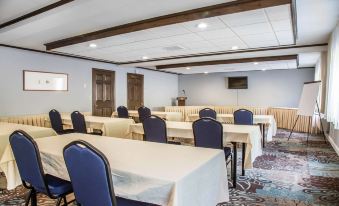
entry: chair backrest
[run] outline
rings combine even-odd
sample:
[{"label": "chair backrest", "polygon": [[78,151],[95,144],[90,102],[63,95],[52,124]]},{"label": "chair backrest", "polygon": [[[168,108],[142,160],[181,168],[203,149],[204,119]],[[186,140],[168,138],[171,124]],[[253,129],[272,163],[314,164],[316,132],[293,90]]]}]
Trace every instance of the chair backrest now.
[{"label": "chair backrest", "polygon": [[[49,196],[50,192],[47,186],[43,169],[40,155],[39,150],[33,138],[23,131],[17,130],[10,135],[9,140],[17,165],[21,179],[23,182],[25,187],[31,188],[32,187],[36,189],[41,192],[41,191],[46,192]],[[29,183],[29,187],[25,184]]]},{"label": "chair backrest", "polygon": [[223,149],[223,127],[221,123],[211,118],[207,117],[196,120],[196,121],[192,124],[194,136],[195,146],[200,147],[219,149]]},{"label": "chair backrest", "polygon": [[52,128],[58,133],[63,131],[62,119],[60,114],[57,110],[53,109],[49,112],[49,116]]},{"label": "chair backrest", "polygon": [[124,106],[119,106],[117,109],[119,119],[120,118],[129,118],[128,111],[128,109]]},{"label": "chair backrest", "polygon": [[140,122],[143,122],[143,120],[151,115],[151,110],[148,108],[144,106],[138,108],[138,113]]},{"label": "chair backrest", "polygon": [[144,121],[142,122],[144,130],[145,137],[145,141],[155,142],[162,143],[167,143],[167,139],[166,122],[161,118],[157,116],[153,115],[150,116],[144,119]]},{"label": "chair backrest", "polygon": [[73,123],[73,128],[76,133],[87,133],[87,129],[84,115],[77,111],[74,111],[71,115],[72,125]]},{"label": "chair backrest", "polygon": [[90,144],[84,141],[79,140],[72,142],[66,146],[63,151],[64,158],[66,165],[70,178],[75,196],[76,200],[79,204],[84,206],[89,205],[115,206],[117,205],[113,187],[110,166],[108,161],[104,154]]},{"label": "chair backrest", "polygon": [[243,125],[253,125],[253,113],[251,111],[244,109],[240,109],[234,112],[234,124]]},{"label": "chair backrest", "polygon": [[199,118],[208,117],[215,119],[216,119],[217,114],[216,111],[212,110],[214,109],[207,108],[205,108],[199,111]]}]

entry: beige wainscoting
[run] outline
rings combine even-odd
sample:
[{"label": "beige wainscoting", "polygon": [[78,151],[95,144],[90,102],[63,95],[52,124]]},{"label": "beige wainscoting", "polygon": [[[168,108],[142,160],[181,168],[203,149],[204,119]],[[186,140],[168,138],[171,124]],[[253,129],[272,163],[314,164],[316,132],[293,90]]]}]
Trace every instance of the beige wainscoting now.
[{"label": "beige wainscoting", "polygon": [[[22,115],[14,116],[0,117],[0,122],[4,122],[20,124],[36,126],[42,127],[46,127],[50,128],[51,127],[48,114],[38,114],[36,115]],[[82,112],[85,116],[87,115],[91,115],[91,112]],[[70,116],[70,113],[61,113],[66,115],[69,114]]]},{"label": "beige wainscoting", "polygon": [[[224,114],[231,114],[235,111],[239,109],[247,109],[251,111],[256,115],[273,115],[277,123],[278,128],[288,129],[292,129],[294,123],[297,117],[297,108],[268,107],[262,107],[240,106],[168,106],[164,108],[166,112],[181,112],[185,120],[187,120],[188,115],[193,114],[198,114],[201,109],[205,108],[209,108],[214,109],[217,113]],[[307,132],[309,124],[309,120],[311,117],[300,116],[295,128],[295,131],[302,132]],[[311,133],[321,133],[320,121],[319,117],[315,115],[312,121],[312,126]]]}]

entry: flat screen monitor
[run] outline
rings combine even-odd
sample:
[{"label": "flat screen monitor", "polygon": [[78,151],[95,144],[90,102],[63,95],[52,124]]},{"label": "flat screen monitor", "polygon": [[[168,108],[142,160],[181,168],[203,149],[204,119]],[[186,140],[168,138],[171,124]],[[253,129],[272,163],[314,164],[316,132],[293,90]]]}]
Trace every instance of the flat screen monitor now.
[{"label": "flat screen monitor", "polygon": [[246,76],[243,76],[239,77],[228,77],[228,89],[248,89],[248,77]]}]

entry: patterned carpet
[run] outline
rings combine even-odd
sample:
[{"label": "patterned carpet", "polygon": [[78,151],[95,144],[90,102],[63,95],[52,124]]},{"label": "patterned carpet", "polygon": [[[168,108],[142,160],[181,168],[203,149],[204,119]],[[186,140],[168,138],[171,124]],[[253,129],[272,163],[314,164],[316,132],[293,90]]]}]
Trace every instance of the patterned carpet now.
[{"label": "patterned carpet", "polygon": [[[301,133],[295,133],[290,141],[287,142],[288,131],[284,130],[279,130],[273,142],[268,143],[264,151],[264,155],[258,157],[254,163],[254,169],[246,171],[246,176],[242,176],[238,177],[237,189],[230,189],[230,202],[226,203],[221,203],[217,206],[244,205],[251,205],[286,206],[293,205],[297,206],[312,205],[328,205],[330,206],[339,205],[339,158],[335,152],[329,144],[324,142],[322,137],[318,136],[311,136],[308,145],[305,140],[305,134]],[[15,190],[9,192],[5,189],[0,189],[0,206],[19,206],[24,205],[24,199],[26,191],[23,187],[19,187]],[[45,206],[55,205],[54,201],[47,198],[39,194],[38,201],[38,205]],[[3,174],[0,178],[0,188],[5,188],[6,184]],[[241,165],[241,151],[239,151],[238,158],[238,165]],[[238,174],[242,173],[238,167]]]}]

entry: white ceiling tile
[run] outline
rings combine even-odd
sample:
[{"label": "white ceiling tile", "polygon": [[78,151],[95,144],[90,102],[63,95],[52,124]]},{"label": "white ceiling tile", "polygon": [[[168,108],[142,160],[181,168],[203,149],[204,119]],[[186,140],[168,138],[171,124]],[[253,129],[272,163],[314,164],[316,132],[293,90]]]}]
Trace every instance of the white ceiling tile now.
[{"label": "white ceiling tile", "polygon": [[209,42],[207,41],[196,41],[198,42],[184,43],[180,44],[185,48],[192,49],[196,49],[210,47],[215,48],[215,46]]},{"label": "white ceiling tile", "polygon": [[228,28],[224,28],[222,29],[214,30],[199,32],[195,33],[207,40],[214,39],[223,38],[227,38],[236,36],[232,30]]},{"label": "white ceiling tile", "polygon": [[181,43],[183,43],[192,42],[205,40],[203,38],[195,34],[191,33],[192,34],[187,34],[174,36],[170,37],[167,38],[168,41],[174,44]]},{"label": "white ceiling tile", "polygon": [[271,21],[272,26],[274,31],[279,31],[292,30],[292,26],[291,21],[290,19],[285,19],[287,20]]},{"label": "white ceiling tile", "polygon": [[290,19],[291,17],[291,9],[289,4],[285,5],[266,8],[265,9],[266,12],[270,21],[277,21],[286,19]]},{"label": "white ceiling tile", "polygon": [[[209,18],[193,21],[182,23],[183,26],[189,30],[193,32],[197,32],[213,30],[219,29],[226,28],[226,26],[219,18],[215,17],[210,17],[212,18]],[[198,28],[197,25],[200,23],[205,23],[207,24],[207,28],[203,29]]]},{"label": "white ceiling tile", "polygon": [[280,45],[284,45],[293,44],[294,42],[294,36],[292,31],[278,31],[280,32],[276,32],[276,35],[278,40],[280,44]]},{"label": "white ceiling tile", "polygon": [[143,31],[139,31],[128,33],[123,35],[123,37],[128,39],[134,42],[146,40],[152,39],[153,38],[147,30],[141,30]]},{"label": "white ceiling tile", "polygon": [[272,32],[268,33],[257,34],[249,35],[243,35],[239,37],[245,42],[253,42],[270,41],[275,41],[276,39],[276,37],[274,33]]},{"label": "white ceiling tile", "polygon": [[249,11],[225,15],[218,17],[229,26],[232,27],[240,26],[245,25],[260,23],[266,22],[267,20],[263,9],[261,9],[257,10]]},{"label": "white ceiling tile", "polygon": [[179,35],[190,33],[190,31],[184,27],[178,24],[176,24],[174,25],[165,26],[161,27],[153,28],[148,30],[149,32],[160,37],[165,37]]},{"label": "white ceiling tile", "polygon": [[275,41],[260,41],[246,42],[249,46],[251,48],[269,47],[275,46],[279,46],[279,42],[278,44],[277,40],[273,40]]},{"label": "white ceiling tile", "polygon": [[208,41],[216,46],[221,47],[226,47],[230,49],[233,47],[231,46],[237,46],[240,48],[238,49],[246,47],[242,41],[237,37],[233,37],[231,38],[227,38],[213,39]]},{"label": "white ceiling tile", "polygon": [[256,24],[248,25],[236,27],[232,27],[233,31],[239,35],[240,36],[244,35],[259,34],[264,33],[268,33],[272,32],[272,29],[269,23],[260,23]]}]

